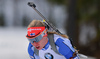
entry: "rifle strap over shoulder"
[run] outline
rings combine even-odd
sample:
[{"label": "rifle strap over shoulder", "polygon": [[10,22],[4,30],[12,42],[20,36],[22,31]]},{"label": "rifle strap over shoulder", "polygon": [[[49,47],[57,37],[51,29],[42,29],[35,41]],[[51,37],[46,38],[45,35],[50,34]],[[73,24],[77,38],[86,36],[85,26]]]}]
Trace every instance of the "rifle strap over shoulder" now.
[{"label": "rifle strap over shoulder", "polygon": [[54,34],[48,34],[49,41],[52,49],[54,52],[60,55],[61,55],[58,51],[54,41]]}]

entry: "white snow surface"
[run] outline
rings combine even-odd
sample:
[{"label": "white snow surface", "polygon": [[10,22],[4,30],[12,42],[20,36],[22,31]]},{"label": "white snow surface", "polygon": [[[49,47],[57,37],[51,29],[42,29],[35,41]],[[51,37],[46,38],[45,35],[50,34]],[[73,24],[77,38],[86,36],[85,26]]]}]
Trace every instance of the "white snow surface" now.
[{"label": "white snow surface", "polygon": [[[0,59],[30,59],[27,51],[28,43],[28,41],[26,37],[25,37],[27,33],[27,28],[17,27],[0,27]],[[90,58],[86,58],[89,59],[96,59],[92,57],[88,57]],[[83,59],[87,59],[85,58],[80,58]]]},{"label": "white snow surface", "polygon": [[17,27],[12,28],[14,27],[7,28],[1,27],[0,28],[0,59],[29,59],[29,57],[27,51],[28,41],[26,37],[25,36],[27,32],[27,30],[28,29],[24,28],[19,27],[21,28]]}]

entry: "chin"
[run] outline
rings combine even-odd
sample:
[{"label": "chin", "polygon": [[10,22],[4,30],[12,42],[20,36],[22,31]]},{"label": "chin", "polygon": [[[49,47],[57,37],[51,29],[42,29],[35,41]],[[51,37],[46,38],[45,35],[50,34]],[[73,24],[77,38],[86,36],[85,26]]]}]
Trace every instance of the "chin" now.
[{"label": "chin", "polygon": [[38,48],[38,50],[41,50],[43,48]]}]

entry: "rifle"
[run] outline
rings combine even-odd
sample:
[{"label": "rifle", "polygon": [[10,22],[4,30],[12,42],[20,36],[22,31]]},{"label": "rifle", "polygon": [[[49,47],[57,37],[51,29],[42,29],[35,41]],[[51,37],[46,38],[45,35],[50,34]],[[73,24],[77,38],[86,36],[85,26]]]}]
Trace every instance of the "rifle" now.
[{"label": "rifle", "polygon": [[62,34],[58,29],[49,22],[49,20],[48,20],[36,9],[36,5],[32,2],[28,2],[28,5],[34,9],[43,19],[43,21],[45,24],[46,25],[50,28],[56,32],[60,34]]}]

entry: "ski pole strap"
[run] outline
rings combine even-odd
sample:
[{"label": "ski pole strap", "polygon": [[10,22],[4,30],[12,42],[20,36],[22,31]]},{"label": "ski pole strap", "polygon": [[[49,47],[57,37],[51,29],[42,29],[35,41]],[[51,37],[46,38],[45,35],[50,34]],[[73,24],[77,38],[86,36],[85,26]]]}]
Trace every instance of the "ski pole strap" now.
[{"label": "ski pole strap", "polygon": [[55,44],[54,39],[54,35],[52,34],[48,34],[49,41],[53,51],[58,54],[61,55],[58,51]]}]

